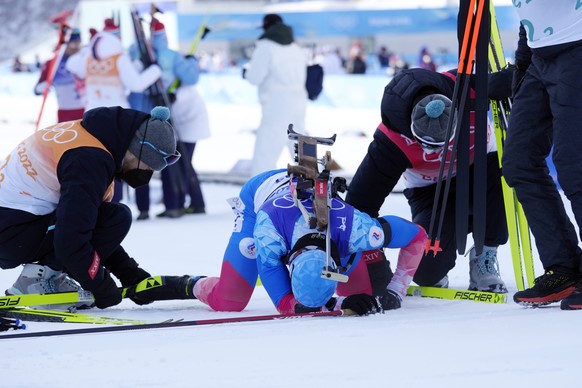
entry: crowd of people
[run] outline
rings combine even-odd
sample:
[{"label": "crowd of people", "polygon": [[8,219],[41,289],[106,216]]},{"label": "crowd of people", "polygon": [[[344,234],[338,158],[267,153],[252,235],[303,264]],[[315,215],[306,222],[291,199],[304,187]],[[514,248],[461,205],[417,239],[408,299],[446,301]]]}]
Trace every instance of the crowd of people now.
[{"label": "crowd of people", "polygon": [[[98,107],[117,106],[134,109],[147,113],[156,105],[168,105],[175,114],[172,123],[178,137],[178,149],[184,156],[179,163],[160,173],[162,184],[165,209],[158,217],[177,218],[187,214],[200,214],[205,212],[205,203],[197,174],[191,162],[197,142],[210,136],[210,130],[206,105],[196,89],[199,73],[198,61],[192,56],[186,56],[169,49],[164,24],[152,16],[148,44],[152,46],[154,58],[147,65],[141,62],[141,54],[135,44],[126,51],[122,46],[119,25],[111,18],[106,19],[102,30],[91,29],[89,45],[81,47],[80,31],[76,29],[70,34],[63,55],[45,63],[34,92],[40,95],[47,92],[47,88],[54,89],[57,101],[59,122],[82,119],[85,112]],[[149,186],[136,188],[134,196],[138,210],[137,220],[148,220],[150,204]],[[116,180],[114,202],[130,199],[121,180]],[[170,91],[170,86],[176,82],[180,85]]]},{"label": "crowd of people", "polygon": [[[151,42],[158,63],[141,70],[134,68],[129,55],[121,51],[115,24],[110,21],[91,41],[90,46],[62,59],[66,69],[85,84],[85,113],[64,105],[62,114],[82,114],[39,131],[22,141],[0,168],[0,266],[5,269],[25,265],[8,294],[45,293],[85,289],[93,293],[96,307],[104,308],[118,304],[122,297],[112,274],[126,287],[133,302],[143,304],[166,299],[196,299],[219,311],[241,311],[247,306],[259,276],[276,310],[283,314],[344,309],[363,315],[401,308],[410,282],[429,287],[448,287],[448,273],[456,264],[454,208],[436,209],[444,224],[441,249],[427,249],[427,227],[434,215],[433,200],[439,182],[456,180],[456,168],[439,178],[441,160],[456,165],[457,161],[447,159],[454,140],[447,128],[456,113],[452,99],[457,80],[456,69],[436,73],[426,49],[421,52],[418,68],[403,69],[387,83],[380,105],[381,120],[344,199],[333,189],[323,195],[327,201],[322,208],[319,179],[336,188],[300,151],[297,169],[276,170],[273,165],[287,142],[286,127],[292,122],[298,133],[296,143],[316,140],[305,132],[306,59],[281,15],[270,14],[263,17],[263,30],[243,77],[257,87],[262,110],[251,177],[230,204],[234,213],[234,228],[224,254],[220,276],[166,276],[164,286],[142,291],[136,285],[150,275],[120,246],[132,223],[129,207],[114,201],[114,186],[121,181],[132,187],[146,186],[155,171],[162,171],[166,217],[185,213],[184,198],[190,195],[192,213],[204,213],[204,204],[192,188],[194,174],[179,161],[190,162],[197,138],[183,135],[179,128],[195,120],[189,117],[198,77],[197,61],[168,49],[163,24],[153,18],[151,25]],[[502,172],[522,203],[545,271],[530,288],[514,294],[515,303],[534,307],[561,301],[561,309],[582,309],[582,254],[576,233],[544,161],[553,146],[560,181],[578,223],[582,222],[582,206],[579,202],[576,122],[580,115],[576,72],[582,58],[575,53],[582,48],[581,12],[564,3],[551,12],[534,1],[516,9],[522,20],[515,67],[507,70],[512,80],[507,98],[514,98],[501,170],[492,134],[487,135],[486,192],[487,218],[483,251],[469,250],[469,290],[506,294],[508,290],[499,271],[497,249],[508,237],[501,185]],[[401,176],[405,179],[412,220],[377,213]],[[181,100],[191,108],[160,107],[152,85],[165,90],[179,79],[175,105]],[[384,255],[383,248],[400,249],[394,271]],[[553,33],[526,34],[525,26],[549,25]],[[466,104],[470,125],[475,125],[475,104]],[[357,45],[349,56],[357,59],[363,51]],[[389,56],[387,50],[380,50],[385,65]],[[447,193],[451,203],[457,194],[454,189]],[[51,86],[71,85],[69,78]],[[38,180],[30,169],[42,170]],[[166,190],[175,190],[176,197],[166,196]],[[19,168],[25,159],[29,169]]]}]

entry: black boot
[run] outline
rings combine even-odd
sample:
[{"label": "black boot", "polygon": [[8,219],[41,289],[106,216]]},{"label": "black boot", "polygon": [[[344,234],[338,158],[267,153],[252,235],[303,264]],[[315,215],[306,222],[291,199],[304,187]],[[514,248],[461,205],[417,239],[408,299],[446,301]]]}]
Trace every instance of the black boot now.
[{"label": "black boot", "polygon": [[582,310],[582,281],[577,283],[576,290],[570,295],[562,300],[560,306],[561,310]]},{"label": "black boot", "polygon": [[194,293],[194,286],[198,280],[206,276],[195,276],[185,275],[183,276],[157,276],[151,277],[139,283],[128,288],[126,295],[128,297],[137,304],[141,305],[150,303],[154,301],[171,300],[198,299]]},{"label": "black boot", "polygon": [[573,293],[580,278],[580,274],[572,270],[562,269],[547,269],[545,274],[535,279],[534,286],[528,289],[515,293],[513,298],[516,303],[524,306],[537,307],[560,301]]}]

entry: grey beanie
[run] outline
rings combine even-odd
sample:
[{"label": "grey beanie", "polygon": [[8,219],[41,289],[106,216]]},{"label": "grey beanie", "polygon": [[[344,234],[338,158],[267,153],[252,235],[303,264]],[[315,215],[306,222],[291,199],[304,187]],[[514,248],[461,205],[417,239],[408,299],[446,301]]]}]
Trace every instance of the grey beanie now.
[{"label": "grey beanie", "polygon": [[[159,171],[166,167],[167,163],[163,153],[167,155],[172,155],[176,153],[176,140],[173,127],[168,121],[170,117],[170,110],[166,107],[158,106],[153,108],[150,114],[152,116],[144,121],[140,126],[133,137],[129,146],[129,151],[154,170]],[[146,145],[142,141],[147,143]]]},{"label": "grey beanie", "polygon": [[446,138],[447,127],[452,105],[451,100],[445,96],[440,94],[431,94],[421,99],[414,107],[412,113],[412,125],[411,127],[413,135],[421,142],[429,145],[440,146],[444,145]]}]

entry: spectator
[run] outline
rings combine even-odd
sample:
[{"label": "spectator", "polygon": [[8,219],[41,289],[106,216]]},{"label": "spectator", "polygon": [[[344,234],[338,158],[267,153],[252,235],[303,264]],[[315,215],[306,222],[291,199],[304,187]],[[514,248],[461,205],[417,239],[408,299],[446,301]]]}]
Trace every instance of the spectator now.
[{"label": "spectator", "polygon": [[[180,162],[166,169],[161,173],[163,197],[165,209],[158,217],[178,218],[185,214],[185,195],[190,195],[190,204],[187,208],[188,213],[205,213],[205,205],[197,175],[192,165],[192,158],[196,141],[207,136],[209,131],[206,108],[203,101],[198,94],[194,85],[198,82],[199,74],[198,62],[193,56],[184,57],[179,53],[168,48],[168,44],[165,27],[158,19],[152,18],[150,34],[155,57],[162,70],[162,80],[157,91],[149,90],[144,93],[132,93],[129,99],[133,108],[146,112],[154,105],[163,101],[162,95],[153,93],[165,93],[175,80],[179,81],[179,88],[175,95],[176,99],[171,108],[175,106],[180,113],[172,116],[178,120],[176,131],[185,138],[178,138],[178,148],[184,156]],[[136,200],[139,212],[138,220],[148,219],[150,202],[148,186],[144,186],[136,190]]]},{"label": "spectator", "polygon": [[119,34],[119,27],[110,19],[106,19],[104,30],[96,35],[91,41],[88,50],[83,50],[69,58],[66,65],[67,70],[86,82],[86,111],[96,107],[109,106],[120,106],[126,108],[130,107],[126,95],[127,91],[142,92],[156,81],[161,75],[161,69],[156,65],[151,66],[140,73],[136,70],[129,57],[123,51]]},{"label": "spectator", "polygon": [[436,65],[431,54],[426,46],[423,46],[420,51],[418,67],[422,68],[427,70],[436,71]]},{"label": "spectator", "polygon": [[367,69],[367,64],[365,58],[365,53],[359,41],[355,42],[350,50],[349,58],[346,64],[346,69],[347,73],[352,74],[365,74]]},{"label": "spectator", "polygon": [[[37,95],[42,95],[48,87],[52,86],[54,88],[57,100],[58,108],[57,116],[59,122],[81,119],[84,112],[84,100],[82,94],[84,88],[79,88],[74,76],[66,69],[66,65],[69,58],[80,50],[81,46],[79,29],[74,29],[71,34],[63,55],[59,62],[55,63],[49,60],[43,65],[40,77],[33,92]],[[49,85],[47,79],[49,75],[48,72],[52,62],[58,68],[52,69],[53,73],[52,84]]]},{"label": "spectator", "polygon": [[391,54],[385,46],[381,46],[381,47],[377,55],[380,66],[381,69],[384,70],[388,68],[390,64],[390,59],[392,54]]},{"label": "spectator", "polygon": [[249,63],[243,70],[243,78],[247,79],[250,83],[257,86],[262,115],[260,124],[257,130],[251,169],[252,176],[264,171],[274,169],[284,147],[288,145],[291,156],[292,150],[287,138],[287,129],[289,124],[293,124],[295,130],[300,133],[305,132],[305,117],[308,98],[306,88],[307,59],[305,53],[294,41],[292,28],[284,23],[282,18],[276,14],[266,14],[263,19],[262,27],[264,32],[259,38]]}]

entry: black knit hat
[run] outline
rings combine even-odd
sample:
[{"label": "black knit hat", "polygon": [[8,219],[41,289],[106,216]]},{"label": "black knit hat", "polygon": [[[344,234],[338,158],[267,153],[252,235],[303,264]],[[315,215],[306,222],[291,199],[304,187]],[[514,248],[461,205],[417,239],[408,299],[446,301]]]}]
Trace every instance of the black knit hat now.
[{"label": "black knit hat", "polygon": [[175,162],[176,158],[179,154],[176,151],[176,140],[173,127],[168,121],[170,117],[170,110],[166,107],[157,106],[153,108],[151,112],[151,117],[144,121],[135,133],[128,150],[155,171],[160,171],[173,161]]},{"label": "black knit hat", "polygon": [[411,130],[417,141],[423,145],[430,147],[441,147],[450,140],[446,138],[447,127],[452,105],[451,100],[445,96],[440,94],[431,94],[421,99],[414,107],[412,113],[412,123]]},{"label": "black knit hat", "polygon": [[263,21],[262,27],[265,31],[266,30],[273,25],[278,23],[282,23],[283,19],[277,14],[268,14],[264,16]]}]

